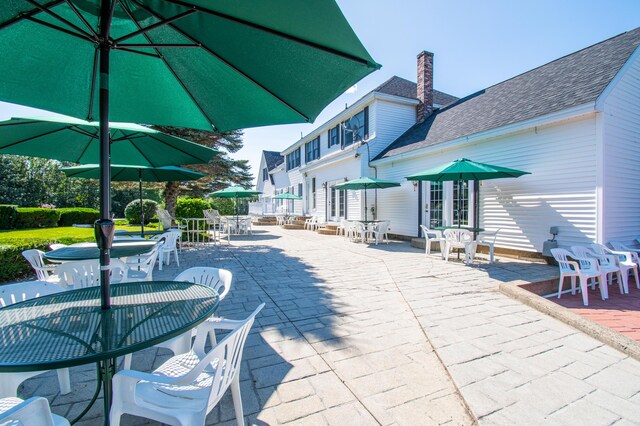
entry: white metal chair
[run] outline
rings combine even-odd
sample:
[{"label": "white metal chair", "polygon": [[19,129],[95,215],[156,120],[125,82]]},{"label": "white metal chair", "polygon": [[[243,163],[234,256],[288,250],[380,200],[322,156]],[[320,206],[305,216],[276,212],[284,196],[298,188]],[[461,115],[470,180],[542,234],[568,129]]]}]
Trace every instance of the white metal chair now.
[{"label": "white metal chair", "polygon": [[473,234],[469,230],[463,229],[446,229],[443,233],[445,241],[444,258],[447,262],[452,249],[464,249],[465,253],[465,263],[470,264],[472,263],[475,255],[475,250],[473,238]]},{"label": "white metal chair", "polygon": [[[231,287],[233,276],[231,272],[227,270],[209,267],[193,267],[184,271],[174,278],[174,281],[185,281],[210,287],[218,293],[219,301],[222,301],[228,293]],[[156,347],[162,347],[170,350],[176,355],[190,351],[192,339],[196,333],[196,329],[193,330],[174,338],[156,345]],[[131,368],[132,354],[127,354],[124,358],[123,368],[127,370]],[[215,333],[210,333],[211,345],[215,345]]]},{"label": "white metal chair", "polygon": [[[100,265],[99,260],[84,260],[82,261],[72,261],[63,263],[57,266],[56,272],[60,279],[60,284],[65,287],[75,289],[90,287],[100,285]],[[111,283],[127,282],[128,278],[128,273],[126,264],[118,259],[111,259],[110,264]]]},{"label": "white metal chair", "polygon": [[[571,284],[571,294],[575,296],[576,284],[576,278],[578,278],[584,306],[588,306],[588,279],[599,279],[601,296],[604,301],[608,295],[600,267],[596,259],[582,258],[576,259],[574,254],[565,249],[555,248],[551,250],[554,259],[558,262],[560,273],[558,292],[558,298],[561,298],[564,279],[570,276]],[[572,258],[575,260],[568,260]]]},{"label": "white metal chair", "polygon": [[629,294],[629,273],[633,272],[637,288],[640,289],[640,281],[638,273],[638,266],[636,262],[634,262],[632,253],[623,251],[614,251],[601,244],[591,244],[591,248],[597,255],[614,255],[617,259],[617,265],[620,269],[620,273],[622,277],[622,285],[625,294]]},{"label": "white metal chair", "polygon": [[604,281],[607,286],[606,296],[608,297],[608,286],[613,283],[613,275],[615,274],[622,294],[624,294],[624,288],[622,283],[620,269],[617,263],[617,257],[614,255],[599,255],[588,248],[584,246],[572,246],[571,251],[576,255],[575,258],[595,258],[598,262],[600,270],[604,279]]},{"label": "white metal chair", "polygon": [[437,230],[432,230],[428,228],[424,225],[420,225],[422,231],[425,238],[425,255],[430,255],[433,243],[438,243],[442,257],[444,258],[445,246],[445,239],[443,236],[441,231]]},{"label": "white metal chair", "polygon": [[[152,281],[153,277],[153,270],[159,255],[162,251],[165,241],[161,240],[147,253],[126,258],[127,274],[127,281]],[[162,266],[162,260],[159,265]]]},{"label": "white metal chair", "polygon": [[22,256],[27,260],[34,270],[39,281],[43,281],[58,282],[59,278],[55,272],[57,265],[46,264],[43,257],[44,253],[43,251],[35,249],[30,249],[22,252]]},{"label": "white metal chair", "polygon": [[[62,287],[54,283],[42,281],[31,281],[5,285],[0,286],[0,307],[5,307],[20,302],[46,295],[58,293],[64,291]],[[35,371],[33,372],[0,373],[0,398],[11,397],[15,397],[17,393],[17,389],[22,382],[37,375],[44,373],[44,371]],[[69,370],[66,368],[56,370],[61,394],[67,394],[71,391],[70,382]]]},{"label": "white metal chair", "polygon": [[[132,370],[122,370],[113,377],[113,402],[110,413],[110,425],[119,426],[121,416],[126,413],[173,425],[204,425],[207,414],[214,408],[229,387],[231,387],[237,425],[244,425],[239,376],[244,345],[255,317],[265,305],[261,304],[249,317],[241,321],[221,319],[215,322],[207,321],[199,327],[194,344],[189,352],[175,356],[164,363],[151,374]],[[230,330],[229,334],[207,352],[205,348],[208,333],[214,333],[216,329]]]},{"label": "white metal chair", "polygon": [[489,248],[490,262],[488,263],[493,264],[494,262],[494,249],[495,243],[497,236],[500,231],[500,227],[497,230],[489,232],[482,232],[475,241],[476,249],[478,245],[486,246]]},{"label": "white metal chair", "polygon": [[20,425],[29,426],[69,426],[69,421],[63,417],[51,413],[50,407],[47,399],[42,397],[33,397],[26,400],[15,397],[0,398],[0,424],[4,426],[16,426]]}]

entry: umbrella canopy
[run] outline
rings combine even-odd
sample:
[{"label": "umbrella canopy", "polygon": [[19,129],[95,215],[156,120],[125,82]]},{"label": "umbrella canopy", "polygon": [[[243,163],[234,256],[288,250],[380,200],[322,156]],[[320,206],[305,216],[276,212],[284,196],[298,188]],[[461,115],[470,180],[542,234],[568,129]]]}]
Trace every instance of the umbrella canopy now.
[{"label": "umbrella canopy", "polygon": [[[201,179],[205,174],[187,169],[173,166],[168,166],[156,168],[139,166],[121,165],[117,165],[111,164],[111,181],[139,181],[139,193],[141,213],[141,236],[144,236],[144,214],[142,185],[142,181],[151,182],[185,181]],[[96,164],[62,168],[62,170],[68,177],[77,178],[98,179],[100,174],[100,166]]]},{"label": "umbrella canopy", "polygon": [[365,196],[365,222],[368,218],[367,203],[367,194],[366,190],[372,188],[377,189],[381,189],[402,186],[397,182],[381,180],[367,177],[361,177],[353,180],[334,185],[333,188],[340,190],[365,190],[364,194]]},{"label": "umbrella canopy", "polygon": [[302,200],[302,197],[291,193],[281,193],[283,194],[279,194],[273,197],[274,199],[278,199],[297,200]]},{"label": "umbrella canopy", "polygon": [[[72,118],[14,118],[0,122],[0,154],[12,154],[46,158],[83,164],[98,163],[100,147],[99,138],[99,123],[80,120]],[[184,164],[206,163],[219,152],[207,147],[139,125],[127,123],[110,123],[111,135],[111,160],[114,164],[153,167]],[[99,178],[99,174],[95,173],[95,179]]]},{"label": "umbrella canopy", "polygon": [[213,192],[211,196],[219,198],[250,198],[262,194],[262,192],[241,187],[227,187],[225,189]]},{"label": "umbrella canopy", "polygon": [[406,177],[407,180],[418,181],[442,181],[477,180],[483,180],[503,178],[515,178],[531,173],[523,171],[497,166],[475,162],[465,158],[462,158]]}]

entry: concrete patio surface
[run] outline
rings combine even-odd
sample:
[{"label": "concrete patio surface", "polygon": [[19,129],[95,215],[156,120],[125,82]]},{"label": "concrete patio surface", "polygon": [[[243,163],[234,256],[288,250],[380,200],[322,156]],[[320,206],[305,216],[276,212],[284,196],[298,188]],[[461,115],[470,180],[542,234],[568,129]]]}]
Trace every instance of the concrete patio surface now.
[{"label": "concrete patio surface", "polygon": [[[404,242],[376,245],[355,244],[342,238],[273,227],[256,227],[254,235],[235,238],[230,244],[182,250],[180,269],[174,264],[154,273],[154,279],[170,279],[189,266],[212,266],[230,269],[235,274],[232,289],[217,311],[223,316],[240,320],[262,302],[268,304],[258,318],[245,348],[241,384],[246,423],[260,425],[297,424],[308,425],[427,425],[436,424],[563,425],[570,424],[609,425],[637,424],[640,417],[640,363],[588,336],[497,291],[499,283],[520,280],[538,282],[558,275],[555,267],[503,258],[491,267],[484,261],[470,268],[458,262],[443,262],[437,253],[430,256]],[[87,404],[96,383],[93,366],[72,368],[72,394],[59,396],[54,372],[28,380],[20,390],[20,396],[42,395],[50,399],[53,411],[71,418]],[[133,369],[150,370],[172,355],[167,350],[151,348],[133,356]],[[226,395],[221,404],[207,417],[208,424],[236,424],[230,395]],[[80,424],[101,424],[102,406],[100,400]],[[126,417],[123,424],[156,424],[142,419]]]}]

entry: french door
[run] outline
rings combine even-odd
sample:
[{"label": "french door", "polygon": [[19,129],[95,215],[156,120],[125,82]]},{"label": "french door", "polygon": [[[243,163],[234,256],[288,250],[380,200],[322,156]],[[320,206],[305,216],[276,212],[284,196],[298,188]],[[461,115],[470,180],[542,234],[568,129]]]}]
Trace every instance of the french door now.
[{"label": "french door", "polygon": [[469,181],[462,181],[458,187],[458,181],[438,182],[433,182],[423,181],[423,195],[424,203],[423,222],[430,229],[441,226],[467,226],[472,225],[470,218],[473,218],[473,182]]}]

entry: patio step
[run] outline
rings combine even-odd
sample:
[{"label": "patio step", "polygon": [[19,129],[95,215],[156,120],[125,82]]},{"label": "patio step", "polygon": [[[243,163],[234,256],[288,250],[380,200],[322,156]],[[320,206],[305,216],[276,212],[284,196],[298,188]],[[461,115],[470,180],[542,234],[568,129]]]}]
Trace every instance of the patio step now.
[{"label": "patio step", "polygon": [[271,216],[268,216],[264,217],[260,217],[253,221],[254,226],[255,225],[264,226],[273,226],[277,225],[277,221],[275,217]]},{"label": "patio step", "polygon": [[331,229],[328,227],[324,228],[321,228],[316,231],[318,234],[323,235],[336,235],[336,229]]},{"label": "patio step", "polygon": [[292,224],[287,224],[283,225],[284,230],[285,229],[294,230],[303,230],[304,228],[304,222],[301,223],[303,224],[298,224],[297,222]]}]

